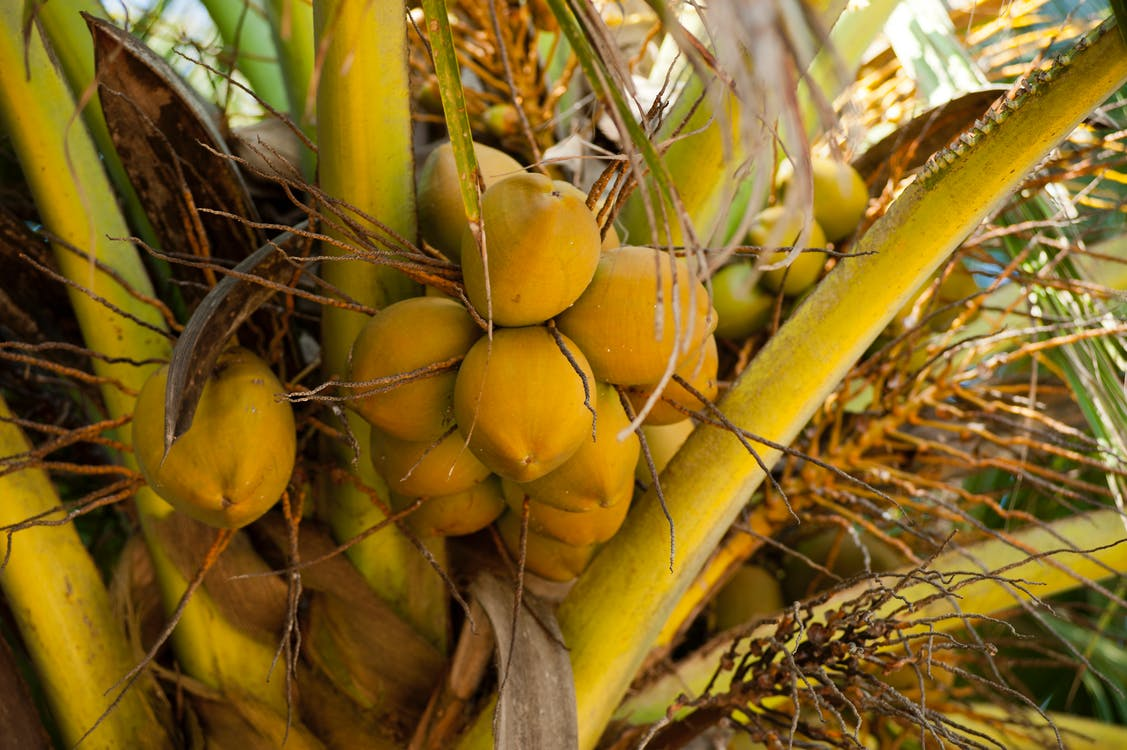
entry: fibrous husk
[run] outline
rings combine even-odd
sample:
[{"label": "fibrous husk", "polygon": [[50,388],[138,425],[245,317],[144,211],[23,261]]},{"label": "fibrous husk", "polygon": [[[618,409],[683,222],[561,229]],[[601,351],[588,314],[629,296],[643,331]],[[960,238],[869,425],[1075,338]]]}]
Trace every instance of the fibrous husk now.
[{"label": "fibrous husk", "polygon": [[531,481],[560,466],[578,450],[583,441],[592,439],[592,421],[597,402],[594,377],[583,353],[573,342],[561,335],[558,340],[545,326],[497,329],[492,339],[482,338],[473,346],[463,362],[455,386],[455,413],[459,430],[479,459],[495,473],[517,481]]},{"label": "fibrous husk", "polygon": [[[204,579],[203,588],[225,619],[265,642],[276,641],[284,626],[287,609],[287,586],[280,576],[267,574],[271,569],[253,548],[243,531],[232,537],[222,555],[217,558]],[[161,542],[162,548],[186,580],[192,579],[216,536],[216,529],[182,514],[172,513],[154,522],[155,535]],[[160,621],[163,626],[163,613],[159,613]]]},{"label": "fibrous husk", "polygon": [[265,362],[246,349],[235,347],[221,354],[203,390],[191,428],[164,453],[165,397],[168,367],[159,368],[149,377],[138,396],[133,417],[133,447],[143,473],[153,490],[178,510],[202,522],[221,528],[240,528],[261,516],[278,500],[288,484],[295,460],[296,440],[293,408],[284,400],[285,390]]},{"label": "fibrous husk", "polygon": [[698,349],[717,324],[707,291],[685,259],[651,248],[627,246],[603,253],[591,282],[579,299],[556,320],[560,331],[572,339],[587,356],[597,379],[618,385],[650,385],[658,382],[671,363]]},{"label": "fibrous husk", "polygon": [[[443,662],[443,655],[375,593],[348,559],[340,554],[326,557],[337,547],[327,533],[310,522],[301,525],[298,543],[300,560],[322,560],[301,570],[303,587],[311,593],[304,653],[340,691],[362,706],[384,715],[405,717],[407,723],[416,719],[440,674]],[[280,553],[289,549],[288,534],[282,519],[269,516],[253,526]]]},{"label": "fibrous husk", "polygon": [[596,218],[586,205],[584,194],[570,185],[536,174],[521,174],[499,181],[483,194],[481,208],[486,244],[487,262],[468,228],[462,238],[461,260],[467,297],[480,316],[505,326],[529,326],[548,320],[567,308],[581,295],[593,276],[600,254],[602,240]]},{"label": "fibrous husk", "polygon": [[403,441],[433,441],[448,431],[454,421],[452,404],[456,365],[426,376],[408,377],[412,372],[463,356],[482,333],[466,309],[453,299],[438,297],[414,297],[390,305],[373,316],[359,333],[353,345],[350,363],[350,380],[359,383],[401,377],[402,381],[370,386],[358,386],[358,394],[365,394],[349,403],[371,425]]}]

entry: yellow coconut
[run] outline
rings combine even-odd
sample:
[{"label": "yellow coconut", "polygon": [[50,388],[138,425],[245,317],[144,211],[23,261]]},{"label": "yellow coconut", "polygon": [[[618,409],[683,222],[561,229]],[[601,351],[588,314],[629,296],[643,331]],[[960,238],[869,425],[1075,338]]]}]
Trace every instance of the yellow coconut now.
[{"label": "yellow coconut", "polygon": [[349,378],[355,382],[376,382],[358,389],[357,394],[368,394],[351,402],[352,407],[372,425],[402,440],[415,441],[432,441],[449,431],[453,424],[453,393],[457,363],[444,370],[425,375],[410,375],[421,369],[463,357],[482,332],[465,308],[454,300],[437,297],[415,297],[392,304],[372,317],[361,331],[353,345]]},{"label": "yellow coconut", "polygon": [[[498,476],[492,475],[460,492],[448,495],[425,497],[419,506],[406,517],[407,525],[419,536],[460,536],[474,533],[483,529],[497,519],[506,507]],[[392,494],[392,507],[400,511],[418,500]]]},{"label": "yellow coconut", "polygon": [[564,511],[583,511],[616,505],[631,498],[634,488],[633,471],[640,450],[638,438],[632,433],[621,441],[617,435],[629,426],[629,420],[614,387],[606,384],[597,384],[597,419],[595,440],[584,440],[577,452],[558,468],[539,478],[521,485],[524,492],[537,501]]},{"label": "yellow coconut", "polygon": [[374,466],[393,492],[408,496],[434,496],[454,494],[468,489],[488,476],[490,472],[465,445],[461,436],[455,429],[436,441],[403,441],[374,428],[371,432],[371,459]]},{"label": "yellow coconut", "polygon": [[529,527],[538,533],[574,546],[584,546],[604,542],[610,539],[622,525],[630,506],[630,497],[608,507],[597,507],[580,512],[566,511],[537,501],[528,496],[523,485],[502,479],[503,496],[510,509],[520,516],[526,497],[529,501]]},{"label": "yellow coconut", "polygon": [[582,293],[591,279],[600,255],[601,238],[595,216],[586,206],[583,193],[572,186],[537,174],[520,174],[500,181],[488,189],[482,197],[482,214],[488,258],[488,268],[472,235],[467,229],[462,239],[461,260],[467,297],[481,316],[503,326],[525,326],[539,323],[553,317],[571,305]]},{"label": "yellow coconut", "polygon": [[239,528],[257,519],[279,499],[289,483],[295,460],[296,444],[294,419],[291,404],[280,398],[286,391],[265,362],[246,349],[232,348],[222,354],[205,384],[191,427],[164,455],[165,394],[168,369],[162,366],[148,378],[137,399],[133,419],[133,448],[143,474],[153,490],[175,508],[204,523],[223,528]]},{"label": "yellow coconut", "polygon": [[[694,422],[687,418],[682,421],[667,425],[643,425],[641,431],[654,464],[654,468],[659,475],[694,429]],[[647,486],[653,482],[653,477],[644,455],[640,454],[636,468],[635,476],[638,481]]]},{"label": "yellow coconut", "polygon": [[[462,200],[457,169],[451,143],[442,143],[429,154],[418,175],[417,190],[417,207],[420,231],[424,240],[457,263],[460,258],[462,235],[468,225]],[[495,148],[475,143],[473,147],[486,189],[501,179],[522,172],[522,166],[509,155]]]},{"label": "yellow coconut", "polygon": [[[582,573],[593,556],[598,545],[592,545],[577,547],[540,534],[530,529],[527,534],[525,549],[525,562],[526,570],[546,579],[559,582],[570,581]],[[510,511],[505,511],[497,521],[497,528],[506,547],[514,560],[520,560],[521,515]]]},{"label": "yellow coconut", "polygon": [[672,359],[679,360],[688,353],[697,350],[716,325],[707,290],[690,272],[690,265],[685,259],[649,248],[627,246],[603,253],[591,283],[581,297],[557,319],[560,330],[575,341],[586,355],[599,380],[620,385],[646,385],[658,382]]},{"label": "yellow coconut", "polygon": [[[710,403],[716,398],[718,391],[718,350],[715,336],[709,336],[699,350],[687,357],[677,368],[675,374],[683,379]],[[654,403],[645,420],[645,424],[666,425],[682,421],[690,415],[686,412],[700,412],[707,405],[679,383],[671,379],[663,390],[660,399]],[[652,386],[634,386],[625,390],[635,413],[639,413],[654,390]]]},{"label": "yellow coconut", "polygon": [[492,340],[481,338],[471,349],[464,359],[455,384],[454,407],[458,427],[479,459],[498,475],[518,481],[530,481],[546,474],[561,465],[577,451],[584,440],[592,440],[593,411],[597,405],[595,379],[584,355],[572,341],[561,335],[559,341],[543,326],[497,329]]}]

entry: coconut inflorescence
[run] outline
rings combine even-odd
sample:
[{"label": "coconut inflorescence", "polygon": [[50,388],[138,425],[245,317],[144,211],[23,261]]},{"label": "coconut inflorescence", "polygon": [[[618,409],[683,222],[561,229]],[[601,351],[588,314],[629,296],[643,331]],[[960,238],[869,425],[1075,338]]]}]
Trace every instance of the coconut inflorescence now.
[{"label": "coconut inflorescence", "polygon": [[[647,424],[684,423],[717,392],[716,314],[695,266],[686,257],[646,247],[619,247],[613,227],[601,228],[582,191],[567,183],[529,172],[477,147],[487,186],[481,201],[482,232],[476,236],[464,221],[450,147],[437,148],[420,173],[420,223],[427,241],[461,264],[465,300],[430,296],[398,302],[375,314],[355,341],[351,358],[352,407],[372,425],[371,461],[391,489],[394,509],[410,509],[407,525],[422,536],[471,534],[495,522],[501,540],[533,573],[555,581],[578,576],[596,550],[616,532],[630,510],[641,449],[638,436],[630,429],[633,415],[645,409]],[[461,235],[457,253],[449,252],[449,236],[454,229]]]}]

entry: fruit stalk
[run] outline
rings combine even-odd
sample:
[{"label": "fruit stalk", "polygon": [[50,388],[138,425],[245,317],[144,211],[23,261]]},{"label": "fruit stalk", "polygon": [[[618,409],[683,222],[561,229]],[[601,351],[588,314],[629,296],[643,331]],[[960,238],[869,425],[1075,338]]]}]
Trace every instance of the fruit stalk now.
[{"label": "fruit stalk", "polygon": [[[26,528],[10,536],[7,563],[0,568],[0,587],[15,619],[67,746],[74,746],[109,705],[111,698],[102,692],[130,669],[134,660],[120,623],[116,619],[99,573],[72,524]],[[153,705],[144,696],[156,686],[145,680],[127,693],[112,714],[84,742],[83,747],[98,748],[130,747],[161,748],[171,742]],[[8,526],[42,514],[50,521],[59,517],[60,500],[47,474],[42,469],[26,468],[14,471],[5,466],[0,479],[0,526]],[[4,400],[0,397],[0,466],[31,449]]]},{"label": "fruit stalk", "polygon": [[[368,2],[364,0],[324,0],[314,4],[315,37],[324,53],[317,95],[320,188],[326,193],[379,220],[388,228],[407,238],[416,238],[412,135],[407,67],[406,9],[402,2]],[[441,581],[403,535],[391,527],[349,549],[348,554],[371,586],[437,645],[446,643],[445,596]],[[373,261],[328,261],[322,265],[325,280],[356,301],[377,309],[416,293],[416,285],[396,271]],[[330,306],[323,309],[322,336],[324,371],[328,379],[346,377],[350,349],[368,316]],[[330,486],[330,522],[339,540],[349,539],[383,520],[385,515],[373,506],[370,498],[347,482]],[[387,498],[387,488],[364,458],[353,469],[361,482]],[[369,451],[368,429],[358,416],[347,411],[349,424],[365,457]],[[344,447],[337,456],[343,464],[351,462],[351,452]],[[343,239],[341,228],[329,227],[326,233]],[[327,255],[341,255],[341,249],[329,246],[324,249]]]}]

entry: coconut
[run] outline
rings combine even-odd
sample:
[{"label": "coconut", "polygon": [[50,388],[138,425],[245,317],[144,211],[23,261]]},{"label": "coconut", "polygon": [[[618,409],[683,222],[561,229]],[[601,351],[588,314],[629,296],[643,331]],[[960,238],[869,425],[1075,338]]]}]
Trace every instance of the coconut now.
[{"label": "coconut", "polygon": [[616,533],[623,523],[630,506],[629,497],[608,507],[595,507],[589,510],[577,512],[563,510],[537,501],[528,496],[523,485],[502,479],[503,496],[510,509],[519,516],[522,512],[525,499],[529,499],[529,528],[537,533],[574,546],[586,546],[607,541]]},{"label": "coconut", "polygon": [[161,367],[146,380],[135,404],[132,428],[134,453],[151,488],[174,508],[202,522],[221,528],[238,528],[250,523],[267,511],[286,490],[294,465],[296,449],[295,424],[291,405],[281,397],[286,391],[265,362],[248,350],[236,347],[221,353],[204,386],[190,429],[176,440],[165,456],[164,448],[165,394],[169,368]]},{"label": "coconut", "polygon": [[[406,516],[407,525],[419,536],[460,536],[474,533],[489,526],[506,508],[499,477],[491,475],[485,479],[460,492],[448,495],[423,497],[420,506]],[[392,494],[392,506],[398,512],[420,499]]]},{"label": "coconut", "polygon": [[449,431],[453,424],[453,392],[457,365],[442,371],[411,377],[409,373],[463,356],[482,333],[464,306],[450,299],[438,297],[415,297],[392,304],[374,315],[359,333],[353,345],[349,378],[355,382],[383,381],[383,384],[361,387],[357,392],[365,395],[351,402],[352,407],[373,426],[402,440],[413,441],[432,441]]},{"label": "coconut", "polygon": [[593,275],[600,255],[601,239],[595,215],[586,207],[584,194],[573,186],[536,174],[520,174],[500,181],[484,192],[481,209],[486,242],[487,263],[468,228],[463,236],[461,258],[466,295],[480,315],[504,326],[525,326],[543,322],[565,310],[582,294]]},{"label": "coconut", "polygon": [[392,491],[409,496],[433,496],[454,494],[468,489],[488,476],[490,472],[466,446],[460,434],[454,429],[437,441],[403,441],[373,428],[371,434],[371,461]]},{"label": "coconut", "polygon": [[687,260],[650,248],[627,246],[603,252],[594,276],[583,295],[556,320],[560,330],[575,341],[586,355],[598,380],[621,385],[649,385],[658,382],[670,363],[697,349],[716,326],[716,316],[711,307],[707,290],[691,273]]},{"label": "coconut", "polygon": [[584,511],[613,506],[630,499],[633,492],[633,471],[640,449],[638,437],[631,433],[623,440],[618,439],[619,433],[628,427],[630,421],[613,386],[606,384],[597,384],[597,418],[595,440],[583,440],[579,449],[560,467],[539,478],[521,485],[524,492],[537,501],[564,511]]},{"label": "coconut", "polygon": [[[525,554],[525,565],[527,570],[543,578],[559,582],[570,581],[582,573],[593,556],[597,546],[591,545],[577,547],[543,535],[529,529],[526,537]],[[497,520],[497,528],[506,547],[514,559],[520,559],[521,515],[508,510]]]},{"label": "coconut", "polygon": [[[419,173],[417,183],[417,210],[422,238],[455,262],[459,262],[462,236],[468,225],[461,193],[458,173],[451,144],[447,142],[436,147],[428,156]],[[520,173],[523,168],[514,158],[495,148],[475,143],[474,150],[486,189],[505,177]]]},{"label": "coconut", "polygon": [[[715,336],[709,336],[701,347],[679,364],[675,373],[711,403],[718,393],[718,350]],[[687,412],[699,412],[707,405],[679,383],[671,379],[662,391],[660,399],[656,401],[644,420],[646,424],[661,425],[672,424],[683,420],[688,416]],[[653,391],[653,386],[635,386],[625,390],[635,412],[640,412]]]},{"label": "coconut", "polygon": [[577,451],[584,440],[592,440],[593,411],[597,403],[594,377],[584,355],[572,341],[561,335],[558,340],[543,326],[495,330],[492,340],[483,338],[476,342],[464,359],[455,384],[454,407],[458,427],[476,456],[496,474],[518,481],[531,481],[560,466]]}]

